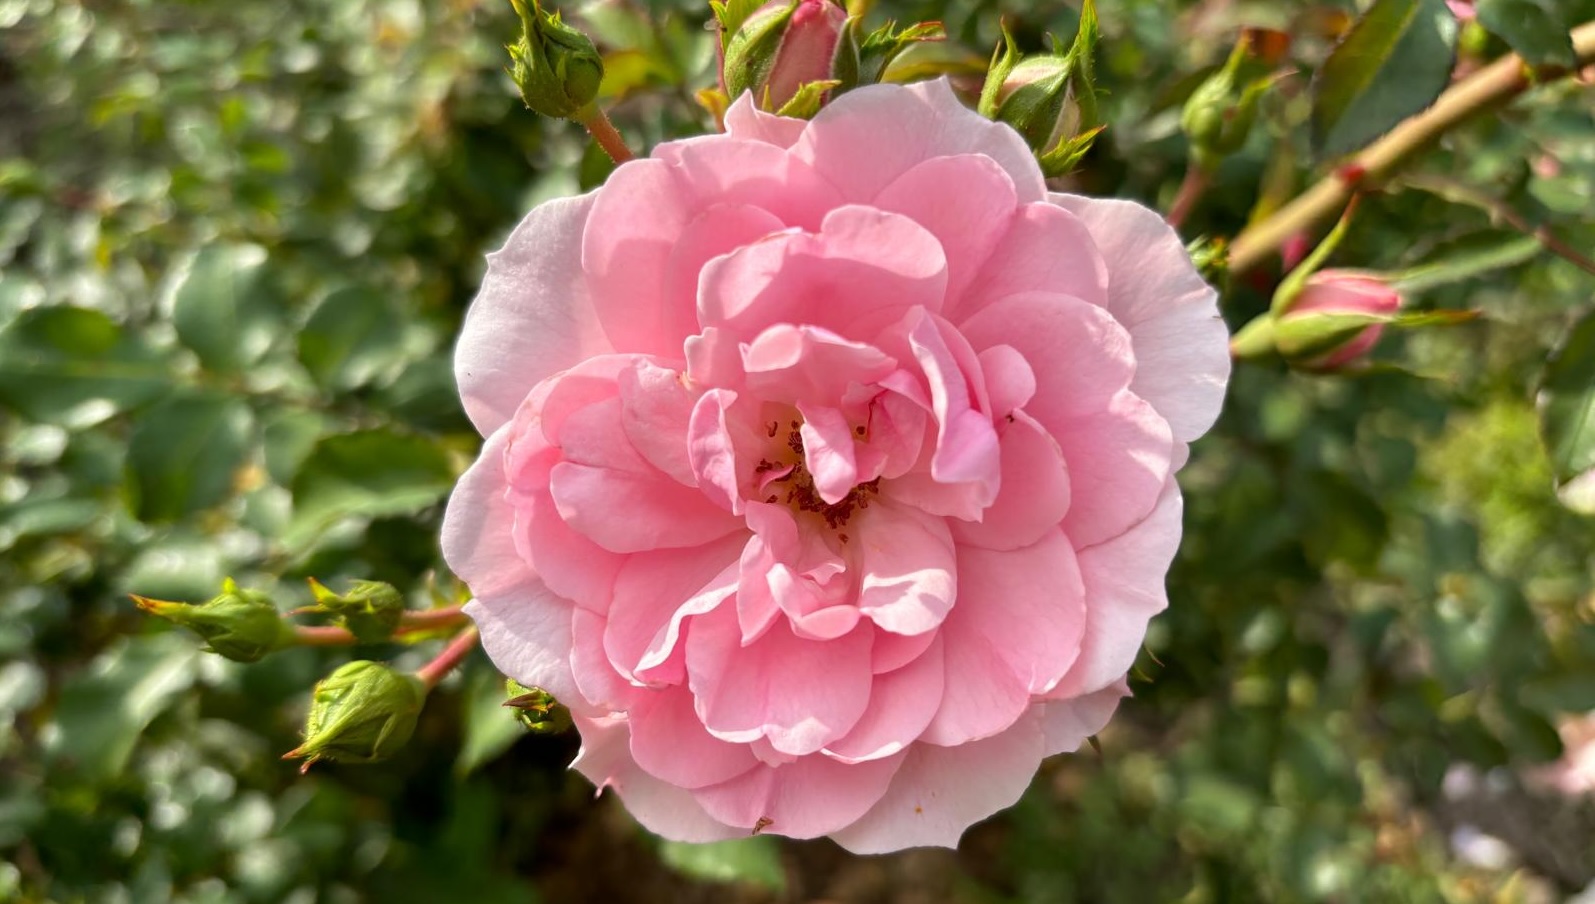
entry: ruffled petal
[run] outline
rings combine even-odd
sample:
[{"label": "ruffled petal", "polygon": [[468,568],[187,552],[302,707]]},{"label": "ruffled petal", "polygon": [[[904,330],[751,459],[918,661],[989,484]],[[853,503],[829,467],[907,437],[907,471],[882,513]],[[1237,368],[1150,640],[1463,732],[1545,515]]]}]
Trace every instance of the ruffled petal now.
[{"label": "ruffled petal", "polygon": [[783,148],[788,148],[798,140],[807,124],[807,120],[779,116],[759,110],[753,102],[751,92],[745,92],[732,103],[724,116],[724,125],[727,133],[737,138],[764,142]]},{"label": "ruffled petal", "polygon": [[1052,203],[1040,202],[1021,206],[962,297],[951,299],[943,314],[956,324],[988,305],[1014,295],[1036,292],[1067,295],[1104,307],[1108,299],[1108,267],[1086,225],[1068,211]]},{"label": "ruffled petal", "polygon": [[933,717],[943,693],[946,676],[939,637],[919,656],[901,668],[877,676],[874,682],[868,707],[858,722],[846,736],[828,745],[822,752],[844,762],[856,763],[892,755],[906,748],[918,738]]},{"label": "ruffled petal", "polygon": [[465,318],[455,352],[455,373],[466,414],[485,437],[507,422],[533,387],[545,378],[591,357],[608,353],[612,349],[601,327],[580,263],[582,233],[598,195],[548,201],[534,208],[511,234],[502,249],[488,256],[488,272]]},{"label": "ruffled petal", "polygon": [[1151,405],[1125,390],[1101,414],[1069,420],[1064,428],[1053,430],[1068,466],[1071,491],[1070,508],[1063,524],[1072,541],[1082,549],[1118,536],[1143,519],[1155,507],[1173,467],[1174,444],[1169,427]]},{"label": "ruffled petal", "polygon": [[857,531],[849,533],[857,549],[860,587],[857,605],[861,613],[886,631],[898,634],[921,634],[938,628],[953,607],[957,591],[957,558],[946,521],[907,506],[882,501],[871,505],[862,515]]},{"label": "ruffled petal", "polygon": [[842,94],[818,113],[792,148],[793,155],[808,161],[852,202],[868,202],[918,163],[932,158],[976,154],[991,158],[1009,175],[1021,202],[1041,201],[1045,196],[1045,184],[1031,151],[1015,130],[984,118],[960,103],[945,78],[903,86],[886,84],[866,86]]},{"label": "ruffled petal", "polygon": [[1054,194],[1051,199],[1083,220],[1108,264],[1110,276],[1107,308],[1130,332],[1139,364],[1131,389],[1152,404],[1170,424],[1177,441],[1190,442],[1204,434],[1218,417],[1231,368],[1227,328],[1217,309],[1217,292],[1200,278],[1176,232],[1155,212],[1133,202]]},{"label": "ruffled petal", "polygon": [[936,157],[917,164],[890,183],[873,201],[875,207],[906,215],[930,231],[939,240],[947,256],[949,305],[961,296],[1005,232],[1018,206],[1013,180],[992,158],[976,155]]},{"label": "ruffled petal", "polygon": [[541,581],[534,581],[488,597],[479,595],[465,606],[464,612],[475,621],[480,633],[482,646],[499,671],[525,685],[545,689],[576,712],[585,710],[584,700],[575,683],[571,665],[573,604],[550,593]]},{"label": "ruffled petal", "polygon": [[1097,734],[1106,726],[1123,698],[1131,695],[1127,682],[1122,678],[1101,689],[1085,695],[1063,700],[1050,700],[1036,705],[1037,714],[1045,736],[1045,755],[1050,756],[1074,751],[1089,738]]},{"label": "ruffled petal", "polygon": [[607,716],[593,719],[577,718],[576,723],[582,738],[582,749],[570,766],[591,780],[599,790],[614,788],[634,818],[648,830],[666,838],[691,843],[704,843],[745,836],[746,830],[729,826],[711,817],[697,801],[692,792],[652,777],[631,759],[628,742],[629,725],[622,716]]},{"label": "ruffled petal", "polygon": [[1061,523],[1071,507],[1070,473],[1059,445],[1036,421],[1023,411],[1015,411],[999,425],[1002,471],[1001,490],[993,504],[985,509],[980,522],[955,521],[950,524],[952,535],[959,543],[995,550],[1010,550],[1029,546]]},{"label": "ruffled petal", "polygon": [[630,725],[630,750],[638,766],[657,778],[683,788],[695,789],[729,780],[755,767],[759,762],[747,745],[729,743],[709,734],[695,715],[693,696],[684,688],[667,688],[641,694],[627,714]]},{"label": "ruffled petal", "polygon": [[796,838],[811,838],[829,834],[860,818],[885,792],[902,759],[902,754],[850,765],[822,755],[804,756],[780,766],[761,766],[723,784],[694,791],[695,798],[712,817],[747,832],[762,824],[761,831]]},{"label": "ruffled petal", "polygon": [[921,743],[911,747],[885,795],[862,818],[831,836],[842,846],[857,854],[884,853],[910,847],[928,846],[955,847],[969,826],[1017,802],[1038,769],[1044,752],[1044,737],[1035,717],[1026,716],[1000,735],[954,747],[939,747]]}]

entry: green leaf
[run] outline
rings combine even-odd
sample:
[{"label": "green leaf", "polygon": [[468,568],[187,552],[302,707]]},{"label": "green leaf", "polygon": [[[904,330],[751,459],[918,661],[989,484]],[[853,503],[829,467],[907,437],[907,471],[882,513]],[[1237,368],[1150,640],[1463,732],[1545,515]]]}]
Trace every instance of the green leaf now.
[{"label": "green leaf", "polygon": [[1447,85],[1454,63],[1458,24],[1443,0],[1376,0],[1334,49],[1313,80],[1312,139],[1317,154],[1327,158],[1355,151],[1392,129],[1397,123],[1429,106]]},{"label": "green leaf", "polygon": [[1571,39],[1570,24],[1559,9],[1557,0],[1478,0],[1475,7],[1478,21],[1487,31],[1500,37],[1530,64],[1536,66],[1550,65],[1571,68],[1578,64]]},{"label": "green leaf", "polygon": [[668,866],[689,877],[714,882],[739,882],[760,886],[780,894],[784,892],[786,879],[777,844],[773,836],[761,836],[703,844],[666,841],[660,845],[660,858]]},{"label": "green leaf", "polygon": [[441,499],[453,485],[455,474],[445,451],[431,439],[385,429],[377,429],[326,437],[319,441],[297,473],[291,487],[295,511],[283,542],[291,548],[299,547],[341,518],[355,516],[369,518],[417,513]]},{"label": "green leaf", "polygon": [[1586,315],[1572,328],[1562,346],[1546,367],[1541,384],[1540,405],[1541,431],[1554,473],[1560,482],[1565,483],[1595,468],[1595,312]]},{"label": "green leaf", "polygon": [[131,507],[137,517],[146,522],[174,521],[190,513],[213,507],[231,496],[236,475],[251,444],[253,418],[250,408],[239,398],[210,393],[178,394],[161,401],[136,420],[130,437],[126,465]]},{"label": "green leaf", "polygon": [[271,344],[274,334],[274,301],[264,283],[266,251],[255,244],[209,246],[197,254],[181,277],[174,294],[172,318],[180,342],[195,352],[207,369],[232,374],[258,361]]},{"label": "green leaf", "polygon": [[47,751],[56,759],[67,761],[95,781],[107,781],[123,771],[142,731],[194,683],[199,648],[186,633],[172,632],[121,642],[100,656],[92,668],[69,679],[53,712],[57,732]]},{"label": "green leaf", "polygon": [[334,291],[323,300],[299,334],[298,357],[320,385],[333,390],[347,390],[378,380],[403,361],[403,322],[388,295],[372,288],[355,286]]},{"label": "green leaf", "polygon": [[1391,285],[1405,296],[1410,297],[1430,289],[1462,282],[1492,271],[1514,267],[1536,258],[1544,249],[1536,238],[1505,230],[1490,230],[1468,235],[1435,248],[1423,262],[1388,277]]},{"label": "green leaf", "polygon": [[97,402],[110,406],[105,415],[133,408],[157,398],[171,387],[165,365],[153,351],[126,334],[123,328],[101,312],[82,308],[58,306],[26,310],[0,332],[0,404],[38,421],[71,422],[83,417],[82,406]]},{"label": "green leaf", "polygon": [[466,683],[463,711],[463,740],[454,768],[457,775],[463,777],[502,754],[528,732],[518,720],[514,710],[503,705],[506,698],[504,682],[496,670],[490,667],[480,667],[473,670]]}]

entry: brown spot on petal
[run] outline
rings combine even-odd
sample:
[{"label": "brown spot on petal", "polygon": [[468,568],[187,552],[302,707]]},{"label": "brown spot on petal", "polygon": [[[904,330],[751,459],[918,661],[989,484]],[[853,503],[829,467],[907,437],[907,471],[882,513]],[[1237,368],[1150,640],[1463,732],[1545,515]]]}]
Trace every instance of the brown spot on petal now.
[{"label": "brown spot on petal", "polygon": [[750,834],[757,835],[761,833],[764,829],[773,824],[773,820],[768,817],[761,816],[754,825]]}]

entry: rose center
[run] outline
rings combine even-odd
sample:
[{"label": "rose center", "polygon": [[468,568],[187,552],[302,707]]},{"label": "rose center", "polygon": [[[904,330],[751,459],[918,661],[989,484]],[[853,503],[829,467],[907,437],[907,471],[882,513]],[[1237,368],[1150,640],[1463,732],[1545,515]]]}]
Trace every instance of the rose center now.
[{"label": "rose center", "polygon": [[[845,526],[855,512],[868,508],[871,498],[879,492],[879,478],[855,485],[844,498],[834,503],[827,502],[821,495],[805,465],[804,446],[800,431],[801,421],[792,420],[786,432],[783,449],[759,461],[754,470],[756,485],[763,501],[772,504],[785,504],[795,512],[812,515],[834,531]],[[772,421],[769,430],[771,438],[778,438],[782,431],[780,421]],[[839,537],[845,542],[846,534]]]}]

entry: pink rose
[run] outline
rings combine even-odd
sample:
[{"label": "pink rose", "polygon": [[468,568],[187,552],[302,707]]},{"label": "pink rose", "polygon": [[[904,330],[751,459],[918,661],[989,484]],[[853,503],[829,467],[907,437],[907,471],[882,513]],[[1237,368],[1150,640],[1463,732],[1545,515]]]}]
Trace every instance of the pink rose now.
[{"label": "pink rose", "polygon": [[806,122],[759,113],[744,95],[726,115],[727,133],[671,142],[619,168],[599,191],[536,207],[497,254],[464,325],[455,364],[466,411],[487,441],[450,501],[442,538],[447,562],[470,586],[485,648],[504,673],[552,692],[572,710],[584,744],[574,768],[618,794],[643,825],[668,838],[702,842],[764,831],[796,837],[830,836],[858,853],[956,843],[967,826],[1016,801],[1046,755],[1074,749],[1109,720],[1151,617],[1166,606],[1164,577],[1181,535],[1181,497],[1173,475],[1218,413],[1229,369],[1226,327],[1172,229],[1138,204],[1050,194],[1022,138],[962,107],[945,82],[855,89]]}]

